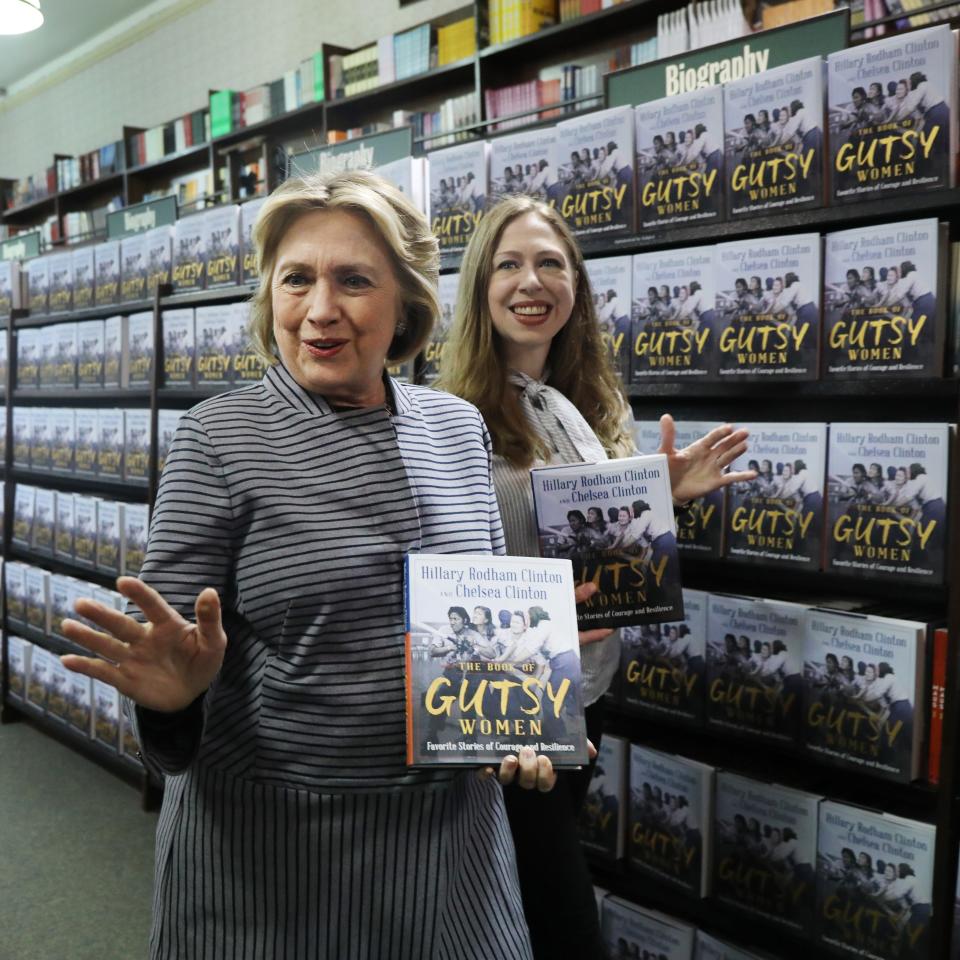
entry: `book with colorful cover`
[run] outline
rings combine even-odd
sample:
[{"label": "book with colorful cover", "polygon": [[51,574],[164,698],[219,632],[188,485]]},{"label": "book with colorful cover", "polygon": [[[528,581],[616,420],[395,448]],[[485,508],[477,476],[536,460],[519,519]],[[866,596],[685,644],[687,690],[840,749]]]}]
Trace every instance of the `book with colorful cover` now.
[{"label": "book with colorful cover", "polygon": [[490,189],[488,195],[488,205],[493,206],[503,198],[516,195],[529,196],[555,207],[562,193],[557,174],[558,158],[558,138],[556,127],[547,127],[496,138],[491,141],[490,162]]},{"label": "book with colorful cover", "polygon": [[[691,501],[676,518],[678,546],[681,553],[702,558],[719,559],[722,554],[724,539],[726,490],[717,489]],[[682,420],[675,423],[675,447],[681,450],[707,435],[712,430],[723,425],[718,421],[690,421]]]},{"label": "book with colorful cover", "polygon": [[75,452],[74,461],[77,474],[83,476],[95,476],[98,471],[99,423],[99,411],[95,409],[83,408],[78,408],[75,413]]},{"label": "book with colorful cover", "polygon": [[575,583],[596,582],[599,591],[577,608],[580,627],[619,627],[676,620],[682,613],[682,594],[671,488],[666,455],[656,454],[605,462],[537,468],[530,470],[541,556],[568,559],[572,563]]},{"label": "book with colorful cover", "polygon": [[876,616],[817,609],[807,612],[803,689],[802,738],[808,750],[822,759],[900,782],[909,782],[924,773],[923,739],[927,700],[925,669],[927,624]]},{"label": "book with colorful cover", "polygon": [[12,425],[13,433],[12,440],[14,465],[29,469],[30,465],[30,449],[32,434],[32,407],[14,406],[12,413]]},{"label": "book with colorful cover", "polygon": [[119,481],[123,479],[124,428],[124,410],[115,408],[103,408],[98,411],[97,472],[101,479]]},{"label": "book with colorful cover", "polygon": [[441,254],[462,252],[473,235],[483,215],[486,203],[488,171],[489,146],[484,140],[433,151],[428,155],[430,187],[430,211],[432,231],[439,239]]},{"label": "book with colorful cover", "polygon": [[25,629],[27,625],[26,616],[26,578],[27,564],[7,560],[3,565],[3,574],[7,611],[8,626],[18,629]]},{"label": "book with colorful cover", "polygon": [[406,559],[406,620],[407,764],[412,766],[475,765],[498,762],[528,744],[559,766],[583,766],[588,760],[581,685],[578,629],[570,565],[568,561],[492,556],[459,556],[410,553]]},{"label": "book with colorful cover", "polygon": [[53,408],[51,412],[51,472],[59,474],[73,474],[75,467],[76,433],[76,418],[75,411],[71,408]]},{"label": "book with colorful cover", "polygon": [[51,658],[47,705],[47,711],[48,715],[64,723],[68,722],[69,702],[70,671],[63,665],[57,656]]},{"label": "book with colorful cover", "polygon": [[49,583],[50,573],[42,568],[34,566],[27,566],[25,577],[26,594],[25,615],[28,629],[44,635],[49,632],[48,614],[49,604]]},{"label": "book with colorful cover", "polygon": [[118,303],[120,299],[121,253],[121,246],[120,241],[114,240],[97,244],[94,248],[94,265],[95,269],[94,292],[95,305],[100,306]]},{"label": "book with colorful cover", "polygon": [[206,289],[237,285],[240,281],[241,272],[240,249],[240,208],[236,205],[225,205],[208,210],[203,215],[206,282]]},{"label": "book with colorful cover", "polygon": [[94,739],[106,746],[119,752],[120,746],[120,694],[114,687],[99,680],[93,679],[93,731]]},{"label": "book with colorful cover", "polygon": [[75,518],[74,493],[58,492],[56,500],[56,520],[54,546],[54,554],[56,558],[61,560],[72,561],[74,557],[74,536]]},{"label": "book with colorful cover", "polygon": [[762,380],[772,376],[802,380],[816,379],[819,372],[821,256],[822,243],[818,233],[720,243],[715,249],[715,282],[717,343],[720,379]]},{"label": "book with colorful cover", "polygon": [[901,582],[942,583],[945,577],[948,459],[952,428],[943,423],[833,423],[830,427],[827,464],[828,490],[826,544],[826,569],[832,572]]},{"label": "book with colorful cover", "polygon": [[145,485],[149,478],[149,463],[151,439],[151,411],[145,408],[130,408],[125,411],[124,420],[124,436],[123,447],[124,479],[129,483]]},{"label": "book with colorful cover", "polygon": [[153,228],[144,234],[144,257],[146,268],[146,297],[153,298],[159,287],[171,285],[172,280],[172,246],[174,230],[173,225],[164,225]]},{"label": "book with colorful cover", "polygon": [[643,957],[644,952],[658,960],[692,960],[695,931],[693,927],[660,913],[642,908],[630,902],[611,895],[604,898],[601,919],[602,940],[612,958],[632,958]]},{"label": "book with colorful cover", "polygon": [[138,576],[145,557],[149,527],[149,507],[145,504],[128,504],[123,504],[122,573],[129,576]]},{"label": "book with colorful cover", "polygon": [[81,388],[98,388],[103,385],[104,363],[104,320],[89,320],[77,322],[77,385]]},{"label": "book with colorful cover", "polygon": [[33,644],[30,655],[25,697],[24,701],[43,713],[46,708],[49,679],[53,656],[47,649],[37,644]]},{"label": "book with colorful cover", "polygon": [[62,389],[75,389],[77,385],[78,347],[78,324],[74,322],[59,323],[53,327],[53,385]]},{"label": "book with colorful cover", "polygon": [[705,897],[710,891],[713,814],[713,794],[715,771],[713,767],[693,760],[630,744],[630,811],[628,825],[628,853],[631,866],[655,882],[663,882],[695,897]]},{"label": "book with colorful cover", "polygon": [[706,224],[724,219],[724,152],[723,89],[719,87],[701,89],[644,103],[635,108],[638,191],[638,227],[640,231],[653,230],[673,224]]},{"label": "book with colorful cover", "polygon": [[40,342],[42,334],[40,328],[34,327],[17,328],[15,335],[16,349],[16,384],[19,389],[35,389],[39,387],[40,377]]},{"label": "book with colorful cover", "polygon": [[626,740],[606,733],[601,740],[598,755],[580,818],[579,829],[580,840],[584,847],[609,859],[618,860],[624,857],[627,813],[627,765],[629,744]]},{"label": "book with colorful cover", "polygon": [[762,917],[801,933],[811,929],[814,920],[816,897],[815,888],[819,797],[806,792],[721,771],[717,773],[715,798],[714,873],[713,895],[723,906]]},{"label": "book with colorful cover", "polygon": [[37,487],[35,497],[31,547],[35,553],[51,556],[53,551],[55,520],[55,492],[49,489]]},{"label": "book with colorful cover", "polygon": [[907,190],[920,191],[944,189],[954,185],[957,144],[957,59],[956,36],[945,24],[903,35],[894,35],[830,54],[827,58],[831,196],[835,203],[853,203]]},{"label": "book with colorful cover", "polygon": [[70,673],[69,702],[67,717],[70,724],[76,731],[88,737],[91,736],[93,689],[93,679],[80,674]]},{"label": "book with colorful cover", "polygon": [[258,282],[259,276],[257,268],[257,255],[252,236],[253,229],[260,211],[267,198],[262,197],[245,202],[240,206],[241,264],[240,282],[251,284]]},{"label": "book with colorful cover", "polygon": [[72,252],[54,254],[48,257],[49,269],[49,314],[58,314],[67,313],[74,309],[73,298],[73,263]]},{"label": "book with colorful cover", "polygon": [[163,358],[164,370],[163,387],[184,388],[194,387],[195,332],[193,307],[163,311],[161,318],[163,337]]},{"label": "book with colorful cover", "polygon": [[14,508],[12,532],[12,543],[29,551],[32,545],[36,497],[36,487],[28,484],[17,483],[14,493]]},{"label": "book with colorful cover", "polygon": [[120,316],[107,317],[103,322],[103,387],[108,388],[117,388],[121,386],[122,380],[125,330],[127,323],[127,318]]},{"label": "book with colorful cover", "polygon": [[165,463],[166,457],[182,415],[182,411],[161,408],[157,414],[157,472],[158,476],[162,473]]},{"label": "book with colorful cover", "polygon": [[197,387],[208,386],[226,386],[232,384],[232,366],[229,348],[233,327],[233,312],[230,303],[196,307],[195,317],[196,383]]},{"label": "book with colorful cover", "polygon": [[23,263],[22,269],[26,276],[27,303],[30,313],[34,315],[46,315],[49,311],[49,264],[50,258],[41,256],[27,261]]},{"label": "book with colorful cover", "polygon": [[635,254],[633,258],[633,276],[630,380],[634,383],[668,380],[712,379],[717,375],[718,351],[717,301],[715,289],[714,247],[695,247],[691,248]]},{"label": "book with colorful cover", "polygon": [[7,648],[8,684],[8,694],[17,700],[24,701],[28,671],[28,663],[31,644],[22,638],[8,633],[6,636]]},{"label": "book with colorful cover", "polygon": [[120,282],[121,294],[120,299],[122,303],[138,302],[146,299],[147,269],[147,233],[142,232],[125,236],[121,243],[121,278]]},{"label": "book with colorful cover", "polygon": [[62,628],[64,619],[76,616],[70,607],[72,577],[65,575],[52,574],[50,580],[50,635],[66,641]]},{"label": "book with colorful cover", "polygon": [[441,309],[423,353],[423,365],[420,376],[422,383],[431,384],[440,376],[442,356],[454,319],[459,281],[459,273],[446,273],[439,276],[439,293]]},{"label": "book with colorful cover", "polygon": [[560,186],[557,208],[572,231],[581,239],[607,239],[635,234],[634,116],[632,107],[623,106],[611,108],[560,122],[557,126],[558,177]]},{"label": "book with colorful cover", "polygon": [[115,576],[121,572],[121,533],[123,521],[123,505],[111,500],[102,499],[98,505],[97,526],[96,568],[101,572]]},{"label": "book with colorful cover", "polygon": [[873,226],[866,226],[825,235],[824,286],[823,372],[826,379],[862,378],[888,375],[898,377],[938,377],[943,374],[946,321],[946,278],[947,228],[934,218]]},{"label": "book with colorful cover", "polygon": [[703,721],[706,692],[706,639],[708,594],[688,588],[683,588],[683,619],[677,623],[647,624],[642,626],[621,628],[621,702],[624,707],[633,708],[651,717],[660,717],[683,724],[698,725]]},{"label": "book with colorful cover", "polygon": [[91,569],[95,567],[96,558],[97,516],[100,499],[76,494],[74,498],[74,558],[76,563]]},{"label": "book with colorful cover", "polygon": [[617,256],[586,260],[585,264],[589,278],[602,339],[608,350],[614,366],[624,383],[629,383],[631,356],[631,305],[633,298],[633,270],[630,256]]},{"label": "book with colorful cover", "polygon": [[803,652],[805,648],[805,607],[797,603],[712,593],[709,598],[707,628],[707,680],[706,717],[708,725],[777,742],[792,743],[797,739],[801,714]]},{"label": "book with colorful cover", "polygon": [[739,562],[816,570],[821,566],[823,530],[823,495],[826,458],[827,426],[821,423],[751,423],[741,425],[749,430],[748,450],[730,464],[733,471],[755,470],[757,476],[752,480],[738,482],[728,487],[725,526],[725,556]]},{"label": "book with colorful cover", "polygon": [[14,307],[20,307],[21,267],[19,261],[11,260],[7,261],[0,261],[0,317],[9,317]]},{"label": "book with colorful cover", "polygon": [[154,341],[153,312],[147,311],[129,315],[127,319],[127,369],[125,378],[127,386],[131,388],[145,388],[150,386],[154,361]]},{"label": "book with colorful cover", "polygon": [[931,944],[932,888],[936,827],[924,823],[826,800],[820,806],[817,866],[817,923],[815,928],[818,939],[840,954],[871,960],[930,960]]},{"label": "book with colorful cover", "polygon": [[37,407],[31,411],[31,427],[30,464],[31,470],[49,471],[51,464],[51,408]]},{"label": "book with colorful cover", "polygon": [[230,305],[229,319],[228,354],[230,365],[230,377],[233,383],[241,384],[261,380],[268,367],[264,359],[255,347],[251,329],[251,310],[249,301],[240,301]]},{"label": "book with colorful cover", "polygon": [[201,212],[177,220],[174,227],[173,244],[172,276],[174,289],[178,293],[202,290],[206,282],[205,249],[206,232],[204,224],[205,214]]},{"label": "book with colorful cover", "polygon": [[758,214],[768,215],[783,210],[800,210],[821,206],[824,201],[824,60],[817,56],[776,67],[751,76],[724,84],[725,151],[727,208],[731,219]]},{"label": "book with colorful cover", "polygon": [[94,305],[95,275],[94,245],[73,249],[72,257],[73,310],[78,311],[88,309]]},{"label": "book with colorful cover", "polygon": [[56,365],[56,354],[57,324],[37,328],[38,335],[38,387],[42,389],[53,389],[56,385],[57,370]]}]

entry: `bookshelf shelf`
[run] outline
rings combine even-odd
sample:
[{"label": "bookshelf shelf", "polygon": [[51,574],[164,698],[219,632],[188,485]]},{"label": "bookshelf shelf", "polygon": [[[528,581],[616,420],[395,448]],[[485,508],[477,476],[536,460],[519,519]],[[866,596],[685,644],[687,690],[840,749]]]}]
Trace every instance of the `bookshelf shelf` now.
[{"label": "bookshelf shelf", "polygon": [[[10,559],[42,567],[54,573],[72,576],[95,583],[110,589],[115,589],[117,575],[105,573],[95,568],[88,567],[66,559],[38,553],[16,544],[11,544],[9,555]],[[74,647],[66,641],[55,641],[69,646]],[[75,646],[72,650],[63,652],[79,652]],[[32,635],[23,634],[28,639],[34,639]],[[41,635],[40,639],[46,642],[47,638]]]},{"label": "bookshelf shelf", "polygon": [[150,403],[150,389],[102,388],[93,388],[56,390],[38,389],[15,389],[12,396],[12,402],[16,405],[59,405],[70,404],[80,406],[98,406],[105,403],[135,406],[144,406]]},{"label": "bookshelf shelf", "polygon": [[629,385],[626,389],[630,398],[640,400],[658,400],[672,398],[707,400],[797,400],[804,399],[837,400],[849,398],[879,397],[898,398],[908,395],[916,399],[933,400],[960,400],[960,380],[946,379],[907,379],[791,382],[772,379],[768,382],[723,383],[667,382]]},{"label": "bookshelf shelf", "polygon": [[234,286],[188,293],[163,295],[160,298],[160,310],[233,301],[250,297],[256,292],[257,287],[253,285],[239,285]]},{"label": "bookshelf shelf", "polygon": [[8,209],[3,212],[3,219],[9,222],[16,222],[21,219],[30,220],[53,212],[58,194],[51,194],[47,196],[13,208]]},{"label": "bookshelf shelf", "polygon": [[147,502],[147,487],[143,485],[99,478],[32,470],[15,465],[10,476],[14,481],[63,491],[95,495],[99,494],[137,503]]},{"label": "bookshelf shelf", "polygon": [[123,183],[124,175],[121,171],[95,180],[84,183],[60,192],[58,196],[60,200],[70,203],[75,203],[106,192],[114,188],[119,188],[121,193],[123,192]]},{"label": "bookshelf shelf", "polygon": [[269,136],[273,137],[281,135],[286,131],[309,127],[314,120],[322,130],[324,121],[325,103],[321,101],[312,103],[264,121],[234,130],[213,139],[213,147],[217,149],[241,143],[246,140]]},{"label": "bookshelf shelf", "polygon": [[177,153],[167,155],[159,160],[128,168],[127,175],[134,176],[173,175],[177,173],[197,169],[197,161],[205,156],[209,157],[210,149],[210,143],[204,143],[186,149]]},{"label": "bookshelf shelf", "polygon": [[107,304],[96,306],[88,309],[55,314],[28,314],[14,318],[14,324],[16,328],[43,326],[58,323],[100,318],[115,315],[149,311],[153,309],[153,299],[146,300]]},{"label": "bookshelf shelf", "polygon": [[180,406],[191,405],[229,391],[241,388],[244,384],[235,384],[231,386],[219,387],[215,386],[186,389],[163,387],[158,390],[158,401],[161,406]]}]

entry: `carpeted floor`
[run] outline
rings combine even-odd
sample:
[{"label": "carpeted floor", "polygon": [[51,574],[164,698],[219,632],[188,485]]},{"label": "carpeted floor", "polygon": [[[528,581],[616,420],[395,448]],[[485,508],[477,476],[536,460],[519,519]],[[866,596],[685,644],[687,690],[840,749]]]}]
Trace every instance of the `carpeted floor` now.
[{"label": "carpeted floor", "polygon": [[147,956],[156,814],[142,812],[137,789],[24,721],[0,727],[0,960],[144,960]]}]

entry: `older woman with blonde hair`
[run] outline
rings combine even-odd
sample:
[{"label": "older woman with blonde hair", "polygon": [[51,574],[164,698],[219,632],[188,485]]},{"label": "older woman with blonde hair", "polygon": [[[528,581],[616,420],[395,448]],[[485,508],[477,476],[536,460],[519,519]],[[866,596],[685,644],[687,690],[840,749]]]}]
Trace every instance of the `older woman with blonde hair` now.
[{"label": "older woman with blonde hair", "polygon": [[[120,578],[118,588],[138,610],[128,617],[92,601],[78,601],[77,611],[99,629],[68,619],[63,632],[99,657],[64,656],[67,667],[113,685],[124,695],[146,764],[167,776],[158,834],[151,958],[358,958],[524,960],[530,955],[500,784],[473,772],[408,769],[405,763],[403,560],[408,551],[502,553],[503,536],[492,484],[490,438],[477,410],[459,399],[386,378],[383,367],[420,351],[437,314],[438,248],[423,216],[395,189],[371,174],[355,172],[286,182],[264,203],[254,232],[261,281],[253,303],[253,333],[270,366],[262,381],[202,402],[182,418],[160,482],[141,579]],[[549,789],[554,777],[546,760],[525,754],[500,769],[505,780],[517,771],[523,786]]]},{"label": "older woman with blonde hair", "polygon": [[[480,409],[493,439],[493,480],[503,521],[508,555],[538,556],[538,543],[529,471],[535,465],[600,461],[634,454],[629,408],[601,336],[594,299],[581,251],[563,218],[552,207],[527,197],[505,198],[483,216],[463,258],[455,318],[438,386],[469,401]],[[525,910],[536,958],[586,960],[603,955],[591,881],[577,837],[577,822],[592,772],[563,771],[553,792],[523,795],[507,789],[507,806],[516,847]],[[723,425],[682,451],[674,448],[675,426],[667,414],[661,420],[661,450],[668,458],[675,502],[684,503],[722,485],[753,477],[752,472],[724,474],[725,468],[746,449],[746,431]],[[598,744],[602,729],[602,697],[619,665],[619,638],[608,630],[581,633],[581,664],[588,737]]]}]

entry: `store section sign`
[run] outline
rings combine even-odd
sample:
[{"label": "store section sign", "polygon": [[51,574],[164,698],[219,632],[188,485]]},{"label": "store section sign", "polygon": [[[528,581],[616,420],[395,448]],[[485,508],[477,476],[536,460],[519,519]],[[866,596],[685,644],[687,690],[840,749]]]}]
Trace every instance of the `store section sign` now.
[{"label": "store section sign", "polygon": [[23,260],[38,256],[40,252],[41,232],[35,231],[30,233],[17,235],[0,243],[0,261],[15,260]]},{"label": "store section sign", "polygon": [[115,239],[149,230],[159,226],[172,225],[177,219],[177,202],[175,197],[171,196],[127,207],[107,214],[107,239]]},{"label": "store section sign", "polygon": [[849,8],[843,8],[818,17],[681,54],[652,63],[620,70],[606,76],[606,105],[610,107],[640,104],[670,96],[674,96],[744,78],[812,56],[823,56],[847,48],[849,41]]},{"label": "store section sign", "polygon": [[331,174],[346,170],[371,169],[411,156],[413,152],[412,128],[408,126],[311,150],[291,156],[288,161],[287,176],[305,176],[316,173]]}]

